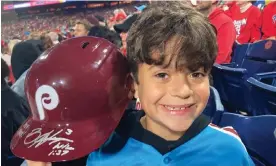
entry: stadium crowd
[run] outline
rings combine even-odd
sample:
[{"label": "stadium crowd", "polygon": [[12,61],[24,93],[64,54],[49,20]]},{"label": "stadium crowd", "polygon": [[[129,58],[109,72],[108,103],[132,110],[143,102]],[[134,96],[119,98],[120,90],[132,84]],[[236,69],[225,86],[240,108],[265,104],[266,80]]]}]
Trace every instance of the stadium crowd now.
[{"label": "stadium crowd", "polygon": [[[1,103],[6,102],[5,107],[1,109],[2,117],[2,123],[8,124],[9,119],[15,119],[15,123],[10,126],[6,125],[2,125],[2,130],[5,134],[1,136],[7,138],[4,140],[5,147],[1,155],[1,159],[8,165],[18,164],[23,162],[23,160],[13,160],[7,159],[13,155],[9,147],[13,135],[23,122],[29,116],[28,105],[26,102],[26,96],[24,92],[24,82],[27,72],[34,61],[44,52],[66,40],[74,37],[93,36],[107,39],[118,47],[125,56],[127,56],[127,36],[132,24],[139,18],[139,15],[151,5],[165,5],[168,2],[154,1],[149,3],[143,3],[138,6],[131,5],[113,10],[107,9],[95,9],[94,11],[69,15],[43,16],[34,16],[31,18],[5,22],[2,22],[1,43],[2,60],[1,63],[1,82],[4,87],[6,97],[2,96]],[[218,46],[218,52],[215,61],[218,64],[230,63],[234,46],[249,43],[255,43],[266,39],[276,40],[276,1],[269,2],[262,10],[253,5],[251,1],[227,1],[223,3],[214,1],[189,1],[183,2],[200,12],[207,17],[210,22],[215,33]],[[3,117],[3,109],[10,109],[7,107],[13,107],[14,103],[17,103],[16,107],[18,114],[5,114]],[[136,109],[140,109],[141,103],[137,102]],[[76,166],[76,163],[71,164]]]}]

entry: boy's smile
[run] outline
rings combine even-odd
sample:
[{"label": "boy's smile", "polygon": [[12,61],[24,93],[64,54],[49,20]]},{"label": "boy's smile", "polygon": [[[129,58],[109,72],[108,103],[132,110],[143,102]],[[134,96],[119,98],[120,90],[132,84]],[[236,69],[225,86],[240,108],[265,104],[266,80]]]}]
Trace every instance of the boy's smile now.
[{"label": "boy's smile", "polygon": [[177,116],[185,115],[193,111],[194,111],[195,107],[194,109],[195,104],[188,104],[184,105],[160,105],[163,106],[164,111],[171,115],[177,115],[175,116],[179,115]]}]

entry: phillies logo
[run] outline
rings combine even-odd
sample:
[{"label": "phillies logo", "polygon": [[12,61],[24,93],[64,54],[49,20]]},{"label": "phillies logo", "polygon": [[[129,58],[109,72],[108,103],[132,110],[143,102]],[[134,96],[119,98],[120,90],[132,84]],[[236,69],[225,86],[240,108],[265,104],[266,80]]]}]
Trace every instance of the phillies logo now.
[{"label": "phillies logo", "polygon": [[[59,97],[55,89],[52,87],[48,85],[41,85],[37,90],[35,94],[35,99],[38,112],[40,120],[44,120],[45,118],[45,113],[44,109],[51,110],[55,109],[58,106],[59,102]],[[44,94],[48,95],[47,97],[43,97]]]},{"label": "phillies logo", "polygon": [[272,16],[273,23],[276,24],[276,14]]},{"label": "phillies logo", "polygon": [[247,21],[247,19],[243,18],[245,19],[239,20],[235,20],[233,21],[237,34],[238,37],[240,35],[240,31],[242,26],[246,25]]}]

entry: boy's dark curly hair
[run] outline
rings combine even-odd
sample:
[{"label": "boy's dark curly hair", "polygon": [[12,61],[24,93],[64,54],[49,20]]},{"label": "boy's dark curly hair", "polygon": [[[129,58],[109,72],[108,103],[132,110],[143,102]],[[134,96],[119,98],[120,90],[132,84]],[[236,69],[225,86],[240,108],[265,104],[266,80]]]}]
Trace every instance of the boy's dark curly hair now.
[{"label": "boy's dark curly hair", "polygon": [[[206,72],[210,70],[215,60],[217,53],[216,35],[213,28],[208,19],[200,13],[184,3],[171,1],[169,2],[164,2],[160,4],[151,5],[145,9],[134,23],[128,32],[127,45],[127,56],[135,81],[139,82],[137,77],[138,71],[138,65],[142,63],[166,66],[169,66],[173,58],[176,58],[176,65],[177,70],[182,70],[184,66],[192,71],[196,71],[202,66]],[[164,64],[166,55],[164,55],[164,50],[166,46],[166,42],[170,40],[173,37],[178,39],[173,41],[175,41],[175,46],[173,49],[173,55],[169,55],[170,57],[169,64]],[[160,56],[153,59],[152,54],[153,50],[160,52]]]}]

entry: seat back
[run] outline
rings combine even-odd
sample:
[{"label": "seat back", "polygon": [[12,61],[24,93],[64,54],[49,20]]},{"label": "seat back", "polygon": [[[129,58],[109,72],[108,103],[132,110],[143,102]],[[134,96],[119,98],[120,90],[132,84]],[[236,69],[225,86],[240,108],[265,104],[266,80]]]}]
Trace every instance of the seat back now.
[{"label": "seat back", "polygon": [[204,115],[208,116],[211,120],[211,121],[213,124],[217,124],[219,120],[218,118],[218,114],[220,114],[217,112],[221,112],[221,114],[224,110],[224,108],[220,99],[220,97],[218,91],[213,87],[211,87],[210,90],[210,94],[207,105],[206,106],[203,112]]},{"label": "seat back", "polygon": [[266,72],[270,72],[275,70],[276,68],[276,41],[272,40],[265,40],[250,45],[247,50],[246,55],[242,62],[241,66],[242,68],[246,68],[248,71],[248,75],[249,77],[252,76],[257,73]]},{"label": "seat back", "polygon": [[256,164],[261,163],[265,165],[276,165],[276,156],[275,158],[276,150],[276,115],[266,115],[249,117],[231,113],[224,112],[221,118],[219,125],[221,127],[232,126],[238,133],[242,141],[245,145],[249,153],[252,157]]},{"label": "seat back", "polygon": [[276,59],[276,40],[262,40],[262,41],[255,43],[251,44],[248,48],[246,54],[246,58],[248,58],[258,60],[271,60],[275,61]]},{"label": "seat back", "polygon": [[[251,96],[250,100],[250,104],[249,108],[253,115],[259,115],[272,114],[276,115],[276,85],[272,85],[276,82],[276,72],[272,72],[265,75],[263,75],[256,78],[250,77],[247,81],[249,85],[249,88]],[[267,83],[262,82],[263,79]]]},{"label": "seat back", "polygon": [[214,87],[217,88],[222,100],[225,105],[227,110],[233,112],[240,110],[247,111],[248,109],[247,103],[248,93],[246,88],[244,84],[244,80],[247,76],[247,71],[246,69],[238,68],[233,68],[216,64],[215,64],[213,68],[212,73],[214,81]]},{"label": "seat back", "polygon": [[247,69],[248,74],[247,77],[249,77],[253,76],[258,73],[271,72],[275,70],[276,68],[276,63],[270,63],[263,61],[258,61],[250,59],[245,58],[243,62],[242,67],[243,68]]},{"label": "seat back", "polygon": [[243,60],[247,54],[248,49],[250,45],[251,44],[241,44],[243,45],[235,43],[233,47],[233,54],[232,56],[231,63],[234,63],[236,67],[241,67]]}]

